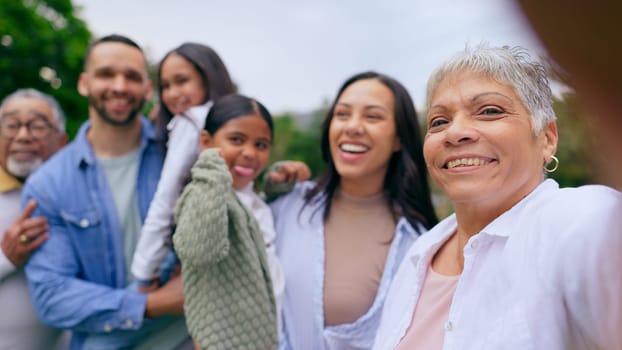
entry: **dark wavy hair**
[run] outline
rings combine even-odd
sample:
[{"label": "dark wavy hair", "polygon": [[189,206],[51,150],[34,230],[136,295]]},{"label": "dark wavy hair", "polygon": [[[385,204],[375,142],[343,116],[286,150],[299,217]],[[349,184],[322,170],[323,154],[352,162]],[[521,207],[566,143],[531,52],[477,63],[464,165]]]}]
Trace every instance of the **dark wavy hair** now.
[{"label": "dark wavy hair", "polygon": [[273,137],[273,119],[270,113],[265,106],[256,100],[240,94],[229,94],[215,101],[208,114],[204,126],[204,130],[208,131],[210,135],[214,135],[216,131],[229,121],[233,119],[250,115],[257,114],[262,117],[269,127],[272,139]]},{"label": "dark wavy hair", "polygon": [[176,54],[187,60],[198,72],[201,76],[204,84],[204,89],[206,93],[203,102],[214,101],[223,96],[236,92],[236,88],[225,65],[217,53],[210,47],[199,43],[187,42],[168,52],[161,60],[158,68],[159,100],[159,111],[156,120],[157,128],[164,146],[168,140],[168,133],[166,126],[174,116],[161,99],[161,75],[162,63],[172,54]]},{"label": "dark wavy hair", "polygon": [[390,209],[395,217],[404,216],[414,228],[419,221],[425,228],[430,228],[438,222],[431,200],[425,164],[423,156],[422,140],[417,116],[412,99],[407,91],[401,84],[391,77],[371,71],[355,74],[344,82],[339,91],[322,124],[321,149],[323,158],[327,165],[327,169],[318,179],[314,188],[307,192],[305,198],[307,204],[316,200],[324,200],[324,220],[326,220],[330,212],[332,199],[339,185],[341,177],[334,164],[329,145],[329,131],[335,108],[338,101],[344,90],[357,81],[366,80],[377,80],[391,90],[394,96],[395,104],[395,116],[396,131],[402,148],[391,156],[384,182],[384,190],[387,195]]}]

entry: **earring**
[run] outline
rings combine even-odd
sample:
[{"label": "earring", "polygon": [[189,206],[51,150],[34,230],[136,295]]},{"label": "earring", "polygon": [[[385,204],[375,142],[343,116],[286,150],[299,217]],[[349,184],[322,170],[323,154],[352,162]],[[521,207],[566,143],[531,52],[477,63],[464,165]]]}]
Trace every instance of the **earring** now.
[{"label": "earring", "polygon": [[[557,157],[553,155],[551,157],[551,162],[548,162],[550,163],[544,165],[544,170],[548,173],[552,173],[556,171],[559,165],[559,161]],[[552,163],[554,163],[554,164],[553,168],[548,168],[547,166]]]}]

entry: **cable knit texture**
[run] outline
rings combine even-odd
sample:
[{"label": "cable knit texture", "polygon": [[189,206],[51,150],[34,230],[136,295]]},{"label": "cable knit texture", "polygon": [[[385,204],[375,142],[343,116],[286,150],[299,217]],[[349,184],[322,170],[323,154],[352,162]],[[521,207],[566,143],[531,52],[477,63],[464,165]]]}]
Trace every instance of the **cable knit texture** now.
[{"label": "cable knit texture", "polygon": [[209,149],[202,152],[192,169],[192,180],[185,188],[177,204],[175,215],[177,226],[173,239],[176,251],[182,263],[182,274],[185,296],[185,315],[190,333],[201,349],[277,349],[276,310],[262,234],[254,217],[239,201],[232,186],[232,178],[225,163],[216,150]]}]

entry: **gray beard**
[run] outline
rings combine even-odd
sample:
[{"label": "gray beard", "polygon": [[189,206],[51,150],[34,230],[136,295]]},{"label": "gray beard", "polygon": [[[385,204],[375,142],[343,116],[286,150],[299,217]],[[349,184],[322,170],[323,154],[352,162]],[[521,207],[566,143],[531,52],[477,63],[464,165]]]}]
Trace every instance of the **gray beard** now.
[{"label": "gray beard", "polygon": [[14,176],[22,179],[27,177],[31,174],[43,163],[43,159],[40,157],[35,158],[31,160],[25,161],[18,161],[9,156],[7,160],[7,171]]}]

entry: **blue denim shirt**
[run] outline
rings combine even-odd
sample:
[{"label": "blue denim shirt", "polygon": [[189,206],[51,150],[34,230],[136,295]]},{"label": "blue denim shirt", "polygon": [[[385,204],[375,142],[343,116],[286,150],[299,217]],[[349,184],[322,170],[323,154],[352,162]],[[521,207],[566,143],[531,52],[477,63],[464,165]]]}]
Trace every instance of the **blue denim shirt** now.
[{"label": "blue denim shirt", "polygon": [[[143,323],[143,317],[146,304],[146,295],[126,287],[125,271],[122,242],[122,231],[111,191],[85,134],[91,124],[87,121],[80,129],[74,141],[47,161],[40,169],[28,178],[23,190],[22,205],[32,198],[36,199],[38,206],[33,216],[45,216],[49,224],[49,239],[31,256],[25,268],[35,309],[44,322],[54,327],[71,329],[74,333],[71,345],[71,349],[79,349],[88,334],[124,329],[139,329]],[[159,179],[162,163],[162,157],[155,138],[155,132],[147,119],[142,118],[140,150],[141,154],[136,188],[141,219],[144,220]]]}]

